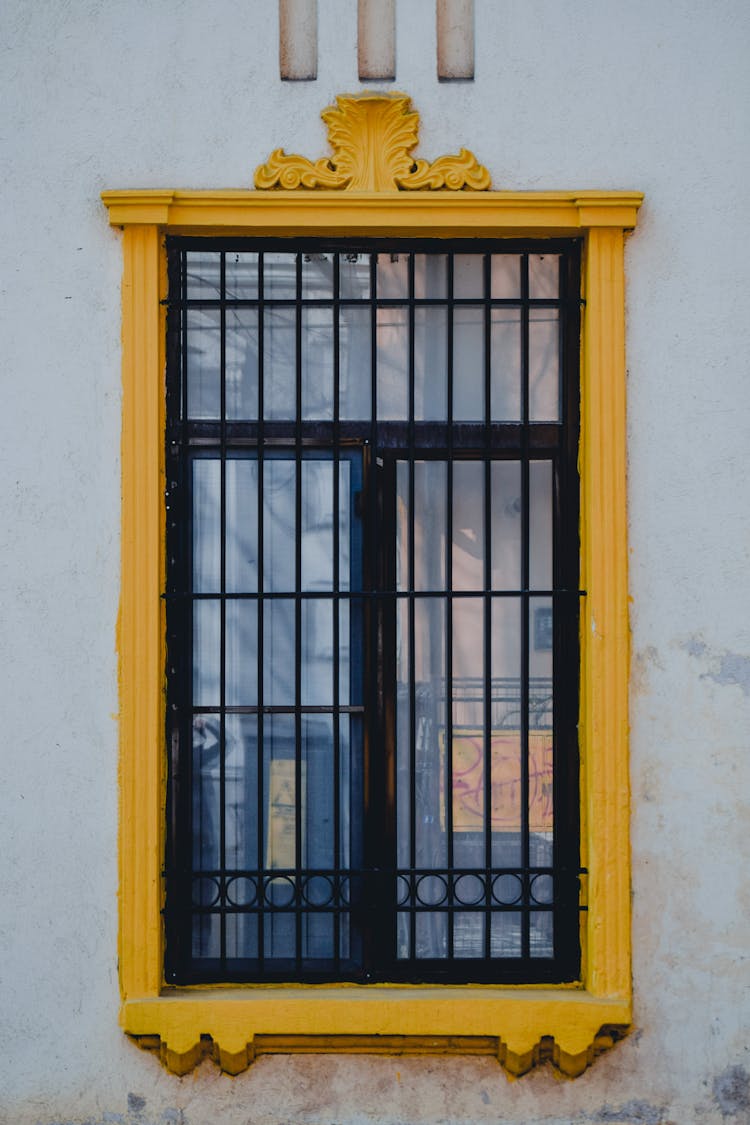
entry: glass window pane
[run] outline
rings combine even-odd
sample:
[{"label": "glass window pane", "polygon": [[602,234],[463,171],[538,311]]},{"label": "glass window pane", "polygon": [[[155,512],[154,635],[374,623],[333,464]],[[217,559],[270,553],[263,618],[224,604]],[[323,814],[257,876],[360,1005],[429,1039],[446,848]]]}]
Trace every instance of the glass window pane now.
[{"label": "glass window pane", "polygon": [[556,299],[559,294],[559,255],[552,254],[540,255],[530,254],[528,259],[529,267],[529,296],[533,299]]},{"label": "glass window pane", "polygon": [[447,417],[447,367],[448,333],[447,306],[416,307],[414,313],[414,354],[415,372],[414,403],[415,419],[444,421]]},{"label": "glass window pane", "polygon": [[[219,865],[220,845],[220,802],[221,746],[220,722],[218,714],[201,714],[193,717],[192,728],[192,766],[194,781],[192,799],[193,869],[198,871],[215,869]],[[209,878],[193,886],[193,900],[195,905],[212,906],[214,898],[218,899],[218,886]]]},{"label": "glass window pane", "polygon": [[230,419],[255,419],[258,415],[258,314],[255,308],[227,308],[226,313],[226,346],[225,350],[226,416]]},{"label": "glass window pane", "polygon": [[370,266],[371,258],[370,254],[344,253],[339,255],[339,294],[342,299],[356,299],[365,300],[370,298]]},{"label": "glass window pane", "polygon": [[[521,601],[515,598],[499,598],[492,602],[492,641],[491,664],[492,694],[492,740],[490,761],[492,801],[492,863],[499,867],[511,867],[522,863],[521,831]],[[504,905],[511,905],[520,897],[522,888],[509,878],[502,883],[495,883],[493,893],[497,901]]]},{"label": "glass window pane", "polygon": [[195,592],[216,592],[220,591],[221,543],[220,496],[221,490],[221,463],[217,458],[207,459],[195,459],[192,464],[192,511],[193,527],[192,550],[192,587]]},{"label": "glass window pane", "polygon": [[377,297],[381,299],[394,299],[407,298],[409,294],[408,271],[409,253],[395,253],[377,254]]},{"label": "glass window pane", "polygon": [[491,296],[496,299],[511,299],[520,297],[521,293],[520,280],[520,254],[493,254],[491,258]]},{"label": "glass window pane", "polygon": [[308,599],[301,602],[301,702],[303,706],[331,706],[333,702],[333,606],[330,599]]},{"label": "glass window pane", "polygon": [[219,309],[206,309],[194,308],[187,311],[187,401],[188,417],[195,419],[214,419],[220,417],[221,403],[221,344],[220,313]]},{"label": "glass window pane", "polygon": [[263,273],[264,295],[265,300],[294,300],[297,294],[296,283],[296,254],[277,252],[266,252],[263,256]]},{"label": "glass window pane", "polygon": [[485,294],[484,283],[484,254],[455,254],[454,259],[453,294],[454,298],[483,298]]},{"label": "glass window pane", "polygon": [[529,315],[529,417],[531,421],[558,421],[560,414],[560,374],[559,315],[557,309],[531,308]]},{"label": "glass window pane", "polygon": [[257,563],[258,526],[257,514],[258,492],[258,461],[254,458],[234,458],[227,459],[226,466],[226,591],[230,593],[257,591],[258,570]]},{"label": "glass window pane", "polygon": [[334,378],[333,345],[333,307],[303,307],[301,331],[302,399],[302,417],[306,419],[331,419],[333,415],[333,382]]},{"label": "glass window pane", "polygon": [[453,467],[453,498],[452,587],[457,590],[482,590],[485,585],[484,487],[485,481],[485,465],[478,461],[455,461]]},{"label": "glass window pane", "polygon": [[415,254],[414,283],[414,296],[418,299],[433,299],[447,297],[447,254]]},{"label": "glass window pane", "polygon": [[521,310],[510,307],[496,307],[491,310],[491,417],[493,421],[516,421],[521,419]]},{"label": "glass window pane", "polygon": [[193,706],[218,706],[220,702],[221,607],[221,603],[217,600],[202,599],[193,602]]},{"label": "glass window pane", "polygon": [[408,407],[408,375],[409,341],[408,310],[404,305],[377,309],[377,405],[378,417],[385,420],[406,419]]},{"label": "glass window pane", "polygon": [[[258,816],[259,810],[257,786],[258,772],[257,716],[243,714],[227,714],[225,720],[225,855],[227,868],[243,868],[251,870],[258,866]],[[227,891],[238,905],[250,905],[239,900],[250,898],[251,887],[238,883]]]},{"label": "glass window pane", "polygon": [[339,374],[340,418],[350,420],[369,420],[371,413],[371,355],[372,351],[371,312],[370,307],[340,307],[339,348],[340,353]]},{"label": "glass window pane", "polygon": [[296,685],[295,676],[295,608],[293,599],[275,599],[263,603],[263,635],[264,641],[263,664],[263,703],[269,706],[294,706]]},{"label": "glass window pane", "polygon": [[294,545],[296,534],[296,462],[290,458],[266,458],[263,464],[264,548],[263,570],[264,574],[264,590],[270,592],[290,592],[295,590],[295,556]]},{"label": "glass window pane", "polygon": [[333,295],[333,273],[334,255],[316,252],[302,254],[302,297],[306,299],[331,299]]},{"label": "glass window pane", "polygon": [[[414,465],[414,563],[413,588],[417,590],[439,590],[445,588],[445,545],[447,514],[447,464],[442,461],[417,461]],[[403,510],[405,516],[408,511],[408,473],[399,471],[399,511]],[[408,549],[408,527],[401,518],[397,529],[398,551]],[[399,470],[408,468],[405,462],[399,462]]]},{"label": "glass window pane", "polygon": [[492,571],[491,585],[494,590],[520,589],[521,582],[522,508],[520,463],[516,461],[493,461],[491,465],[491,491],[492,537],[491,549]]},{"label": "glass window pane", "polygon": [[485,352],[484,310],[482,306],[454,307],[453,364],[453,415],[455,420],[468,421],[482,421],[484,417],[484,374]]},{"label": "glass window pane", "polygon": [[296,314],[294,308],[280,308],[266,307],[264,314],[264,414],[267,419],[294,419],[296,415]]},{"label": "glass window pane", "polygon": [[187,251],[186,256],[185,278],[186,282],[186,292],[188,300],[219,300],[221,296],[221,256],[220,252],[195,251]]},{"label": "glass window pane", "polygon": [[317,459],[306,459],[301,462],[301,515],[302,519],[301,538],[301,586],[303,590],[333,590],[333,461]]},{"label": "glass window pane", "polygon": [[553,584],[552,567],[553,555],[552,532],[553,528],[552,493],[552,461],[531,461],[529,467],[529,502],[530,542],[529,556],[530,578],[530,588],[543,589],[551,589]]},{"label": "glass window pane", "polygon": [[[302,798],[303,814],[302,862],[304,867],[323,868],[333,868],[335,859],[333,722],[331,715],[303,715],[301,723],[302,752],[302,771],[305,782]],[[318,905],[323,905],[324,900],[333,900],[333,885],[321,880],[307,888],[308,896]]]},{"label": "glass window pane", "polygon": [[258,252],[227,252],[225,256],[225,276],[226,296],[228,300],[253,300],[258,298]]},{"label": "glass window pane", "polygon": [[255,600],[240,600],[226,599],[225,672],[225,700],[227,706],[253,706],[257,704],[258,675],[257,670],[257,604]]}]

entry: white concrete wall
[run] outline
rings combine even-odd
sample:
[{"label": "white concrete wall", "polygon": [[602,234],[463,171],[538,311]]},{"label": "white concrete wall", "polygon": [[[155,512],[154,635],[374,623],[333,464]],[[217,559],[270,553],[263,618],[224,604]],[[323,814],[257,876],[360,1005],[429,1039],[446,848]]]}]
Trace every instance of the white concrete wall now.
[{"label": "white concrete wall", "polygon": [[116,904],[117,697],[114,641],[119,575],[120,241],[98,199],[103,188],[249,186],[254,166],[278,145],[317,157],[326,147],[318,112],[338,92],[357,89],[356,6],[351,0],[320,0],[318,80],[304,84],[279,81],[276,6],[269,0],[34,0],[5,0],[0,17],[1,255],[0,632],[2,754],[0,1119],[16,1125],[135,1123],[453,1123],[742,1125],[750,1114],[748,978],[748,794],[750,790],[749,275],[747,240],[750,11],[745,0],[628,0],[476,0],[476,81],[437,84],[433,0],[398,0],[396,88],[408,90],[422,114],[422,152],[431,157],[467,144],[490,167],[497,188],[641,188],[647,199],[628,249],[629,483],[633,649],[632,717],[634,960],[637,1031],[575,1082],[559,1082],[544,1068],[512,1084],[491,1060],[264,1057],[236,1080],[223,1076],[209,1063],[180,1081],[126,1040],[117,1027]]}]

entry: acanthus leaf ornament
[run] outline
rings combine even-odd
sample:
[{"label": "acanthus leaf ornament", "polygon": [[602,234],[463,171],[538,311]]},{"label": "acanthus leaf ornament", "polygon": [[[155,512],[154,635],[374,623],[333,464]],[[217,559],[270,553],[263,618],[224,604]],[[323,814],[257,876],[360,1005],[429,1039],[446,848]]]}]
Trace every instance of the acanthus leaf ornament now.
[{"label": "acanthus leaf ornament", "polygon": [[328,106],[320,115],[328,128],[328,139],[334,155],[313,161],[297,154],[287,154],[281,149],[274,150],[266,162],[255,170],[255,189],[266,190],[277,188],[289,190],[299,188],[381,192],[405,190],[487,190],[492,186],[489,172],[468,149],[462,148],[458,154],[444,155],[432,162],[414,158],[410,152],[418,143],[419,114],[411,109],[411,99],[405,94],[364,93],[359,95],[338,95],[335,106]]}]

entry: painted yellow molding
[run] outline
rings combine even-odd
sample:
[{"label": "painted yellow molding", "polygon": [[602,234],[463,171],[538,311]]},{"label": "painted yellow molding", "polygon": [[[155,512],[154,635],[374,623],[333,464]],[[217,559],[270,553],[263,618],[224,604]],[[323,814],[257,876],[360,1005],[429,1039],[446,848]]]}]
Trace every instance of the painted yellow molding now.
[{"label": "painted yellow molding", "polygon": [[[118,191],[103,193],[111,224],[123,228],[122,590],[118,633],[120,689],[120,1025],[176,1073],[184,1073],[209,1054],[231,1075],[245,1068],[259,1052],[282,1051],[464,1052],[492,1054],[514,1075],[548,1059],[568,1076],[580,1073],[631,1025],[628,742],[628,622],[625,465],[624,234],[634,226],[642,196],[631,192],[492,193],[300,191]],[[581,860],[588,869],[586,911],[582,916],[583,979],[574,986],[247,986],[240,988],[169,988],[164,983],[162,918],[166,775],[164,671],[164,375],[166,271],[164,237],[168,233],[214,236],[378,236],[466,237],[571,236],[583,238],[581,498],[582,605],[581,622]]]},{"label": "painted yellow molding", "polygon": [[489,171],[478,163],[473,153],[463,147],[457,155],[445,155],[432,163],[410,156],[411,151],[418,143],[419,114],[411,109],[410,96],[400,93],[385,94],[365,92],[357,95],[345,94],[337,96],[335,105],[322,110],[321,116],[328,129],[328,140],[334,155],[313,161],[301,156],[285,153],[280,148],[273,151],[266,163],[256,169],[254,180],[256,189],[344,189],[348,191],[385,191],[437,189],[485,191],[491,187]]}]

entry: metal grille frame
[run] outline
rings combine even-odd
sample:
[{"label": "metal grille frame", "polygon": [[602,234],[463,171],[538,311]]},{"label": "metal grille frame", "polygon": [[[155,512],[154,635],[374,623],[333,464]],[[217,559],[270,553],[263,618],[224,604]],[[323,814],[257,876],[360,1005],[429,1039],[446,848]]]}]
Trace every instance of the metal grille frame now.
[{"label": "metal grille frame", "polygon": [[[168,981],[175,983],[222,981],[370,981],[531,983],[576,980],[580,971],[579,915],[578,686],[578,566],[578,404],[580,249],[578,241],[357,241],[216,240],[168,239],[167,490],[167,729],[169,753],[166,932]],[[199,874],[216,881],[217,901],[197,908],[190,906],[191,846],[190,665],[190,536],[188,466],[197,449],[218,452],[224,474],[228,451],[251,448],[259,460],[276,448],[291,450],[299,461],[307,449],[330,449],[335,464],[350,448],[362,452],[365,573],[356,595],[362,607],[366,694],[358,710],[364,717],[365,818],[361,866],[303,869],[298,838],[295,868],[242,872],[221,866]],[[415,590],[396,590],[392,546],[395,541],[392,475],[398,458],[412,466],[417,458],[444,460],[448,468],[448,496],[453,463],[466,458],[483,462],[487,480],[493,460],[519,459],[522,473],[522,582],[517,590],[478,590],[487,607],[498,597],[516,597],[522,606],[522,677],[518,686],[522,753],[522,861],[519,867],[492,867],[489,833],[484,867],[456,867],[451,853],[445,870],[396,865],[396,688],[391,666],[396,601],[405,600],[413,638]],[[491,308],[505,305],[520,308],[522,321],[522,417],[520,423],[456,423],[452,417],[451,316],[448,320],[448,416],[445,423],[414,420],[414,309],[422,304],[461,305],[461,299],[414,299],[412,255],[409,299],[377,298],[375,254],[386,253],[455,253],[521,253],[522,289],[519,299],[467,298],[466,305],[484,305],[487,333]],[[296,418],[283,422],[263,421],[263,354],[259,347],[258,419],[240,422],[227,420],[223,376],[219,421],[189,421],[187,414],[187,353],[183,313],[188,306],[184,282],[184,254],[192,250],[297,252],[297,298],[286,303],[296,309]],[[300,312],[306,306],[341,303],[335,286],[332,302],[300,298],[303,253],[371,253],[372,367],[371,419],[348,423],[338,416],[338,360],[334,359],[334,416],[330,422],[301,419]],[[484,915],[488,948],[491,916],[512,910],[523,918],[520,957],[397,958],[395,944],[399,878],[408,887],[411,934],[418,914],[436,907],[419,901],[419,880],[437,876],[445,879],[450,948],[453,944],[454,919],[466,906],[456,899],[456,883],[466,875],[483,882],[485,898],[471,909]],[[553,637],[554,837],[552,865],[534,865],[528,822],[528,744],[533,687],[528,670],[531,607],[539,596],[551,599],[555,608]],[[411,341],[408,419],[400,423],[377,419],[375,308],[408,305]],[[529,310],[552,305],[561,311],[562,410],[560,423],[529,422]],[[550,591],[529,589],[529,464],[532,459],[550,459],[554,467],[554,582]],[[226,957],[226,916],[241,913],[288,913],[296,920],[296,958],[242,961]],[[347,912],[361,935],[361,951],[354,961],[335,955],[327,967],[305,963],[299,937],[303,916],[314,911],[331,914],[338,935],[339,918]],[[553,301],[529,297],[528,254],[560,254],[560,296]],[[191,916],[204,910],[220,917],[222,955],[213,963],[190,956]],[[532,910],[554,914],[554,956],[532,957],[529,925]],[[262,288],[256,301],[228,302],[224,297],[224,260],[222,256],[222,298],[195,303],[218,308],[221,319],[221,367],[225,368],[225,309],[237,304],[256,307],[261,325],[265,303]],[[259,593],[258,707],[259,744],[264,720],[274,709],[263,704],[263,604],[275,595]],[[232,904],[228,883],[241,875],[256,879],[256,899],[241,906]],[[491,890],[499,875],[518,879],[519,899],[506,903]],[[534,901],[534,879],[551,874],[557,889],[552,903]],[[307,902],[306,887],[312,878],[330,880],[330,900]],[[288,879],[291,901],[281,905],[267,898],[269,881]],[[467,593],[419,590],[419,597],[443,598],[449,635],[453,601]],[[300,588],[300,542],[295,554],[297,635],[304,592]],[[489,665],[491,614],[485,611],[485,684],[493,682]],[[224,632],[222,628],[222,703],[219,712],[223,745],[228,708],[224,702]],[[417,772],[415,710],[410,707],[412,776]],[[492,730],[492,692],[485,692],[485,746]],[[302,713],[298,668],[294,715],[297,746]],[[484,401],[490,396],[489,347],[485,346]],[[343,708],[333,706],[334,748],[339,747],[338,724]],[[259,506],[258,553],[263,556],[263,506]],[[222,573],[224,564],[226,514],[222,487]],[[485,527],[490,527],[490,489],[485,487]],[[334,471],[334,511],[338,511],[338,472]],[[490,823],[490,785],[486,785],[486,823]],[[296,755],[297,795],[300,791],[300,754]],[[446,742],[453,740],[449,706]],[[413,508],[414,473],[410,467],[410,494]],[[453,839],[447,801],[448,839]],[[336,574],[333,598],[341,597]],[[410,694],[417,691],[412,668]],[[445,682],[452,680],[449,656]],[[334,568],[340,554],[334,542]]]}]

